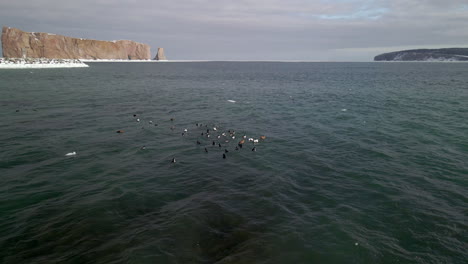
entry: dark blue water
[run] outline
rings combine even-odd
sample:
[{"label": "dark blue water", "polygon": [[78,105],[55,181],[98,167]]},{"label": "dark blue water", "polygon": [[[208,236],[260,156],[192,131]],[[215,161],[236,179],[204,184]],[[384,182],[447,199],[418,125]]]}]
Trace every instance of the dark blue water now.
[{"label": "dark blue water", "polygon": [[[0,70],[0,263],[418,263],[466,263],[468,256],[468,63],[337,63],[193,62],[189,63],[92,63],[89,68],[66,69]],[[247,142],[238,147],[245,134]],[[249,142],[248,138],[259,139],[258,143]],[[76,156],[64,156],[75,150]]]}]

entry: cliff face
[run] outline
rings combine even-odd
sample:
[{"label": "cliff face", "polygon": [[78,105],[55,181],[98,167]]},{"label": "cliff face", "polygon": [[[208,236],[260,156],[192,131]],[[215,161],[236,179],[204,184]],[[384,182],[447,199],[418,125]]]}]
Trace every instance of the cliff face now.
[{"label": "cliff face", "polygon": [[74,38],[58,35],[46,33],[33,33],[25,32],[15,28],[3,27],[2,32],[2,48],[4,57],[17,58],[27,57],[28,58],[45,58],[68,59],[108,59],[131,60],[149,60],[151,56],[149,45],[127,40],[111,41],[105,41]]},{"label": "cliff face", "polygon": [[374,61],[468,61],[468,48],[446,48],[444,49],[426,49],[406,50],[387,53],[381,54],[374,57]]}]

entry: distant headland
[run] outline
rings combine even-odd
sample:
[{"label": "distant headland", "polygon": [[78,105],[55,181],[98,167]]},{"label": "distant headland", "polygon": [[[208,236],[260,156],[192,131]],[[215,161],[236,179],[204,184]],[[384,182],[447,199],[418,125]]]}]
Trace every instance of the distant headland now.
[{"label": "distant headland", "polygon": [[406,50],[387,53],[381,54],[374,57],[374,61],[468,61],[468,48],[443,48],[441,49],[422,49]]},{"label": "distant headland", "polygon": [[149,45],[129,40],[107,41],[77,38],[70,37],[48,33],[25,32],[16,28],[6,27],[2,27],[2,51],[5,58],[25,58],[69,59],[92,60],[151,60],[151,54]]}]

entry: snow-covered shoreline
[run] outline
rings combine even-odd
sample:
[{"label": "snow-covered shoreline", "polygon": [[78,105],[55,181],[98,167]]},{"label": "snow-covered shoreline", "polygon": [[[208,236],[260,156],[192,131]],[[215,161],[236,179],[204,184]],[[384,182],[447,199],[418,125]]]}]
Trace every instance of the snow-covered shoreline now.
[{"label": "snow-covered shoreline", "polygon": [[151,60],[128,60],[110,59],[79,59],[83,62],[127,62],[131,63],[140,62],[159,62],[161,61]]},{"label": "snow-covered shoreline", "polygon": [[85,67],[89,67],[88,65],[79,60],[71,59],[57,59],[35,58],[25,58],[27,59],[19,58],[0,58],[0,69],[7,69],[40,68],[72,68]]}]

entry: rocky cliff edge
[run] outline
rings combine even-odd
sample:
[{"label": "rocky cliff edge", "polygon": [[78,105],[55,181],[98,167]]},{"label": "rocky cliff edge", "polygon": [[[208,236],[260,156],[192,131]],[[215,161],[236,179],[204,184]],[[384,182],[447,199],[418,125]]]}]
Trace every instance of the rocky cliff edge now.
[{"label": "rocky cliff edge", "polygon": [[128,60],[149,60],[151,56],[149,45],[128,40],[110,41],[106,41],[76,38],[69,37],[47,33],[25,32],[15,28],[3,27],[2,32],[2,49],[4,57],[15,58],[43,58],[66,59],[105,59]]},{"label": "rocky cliff edge", "polygon": [[387,53],[381,54],[374,57],[374,61],[468,61],[468,48],[444,48],[442,49],[424,49],[406,50]]}]

